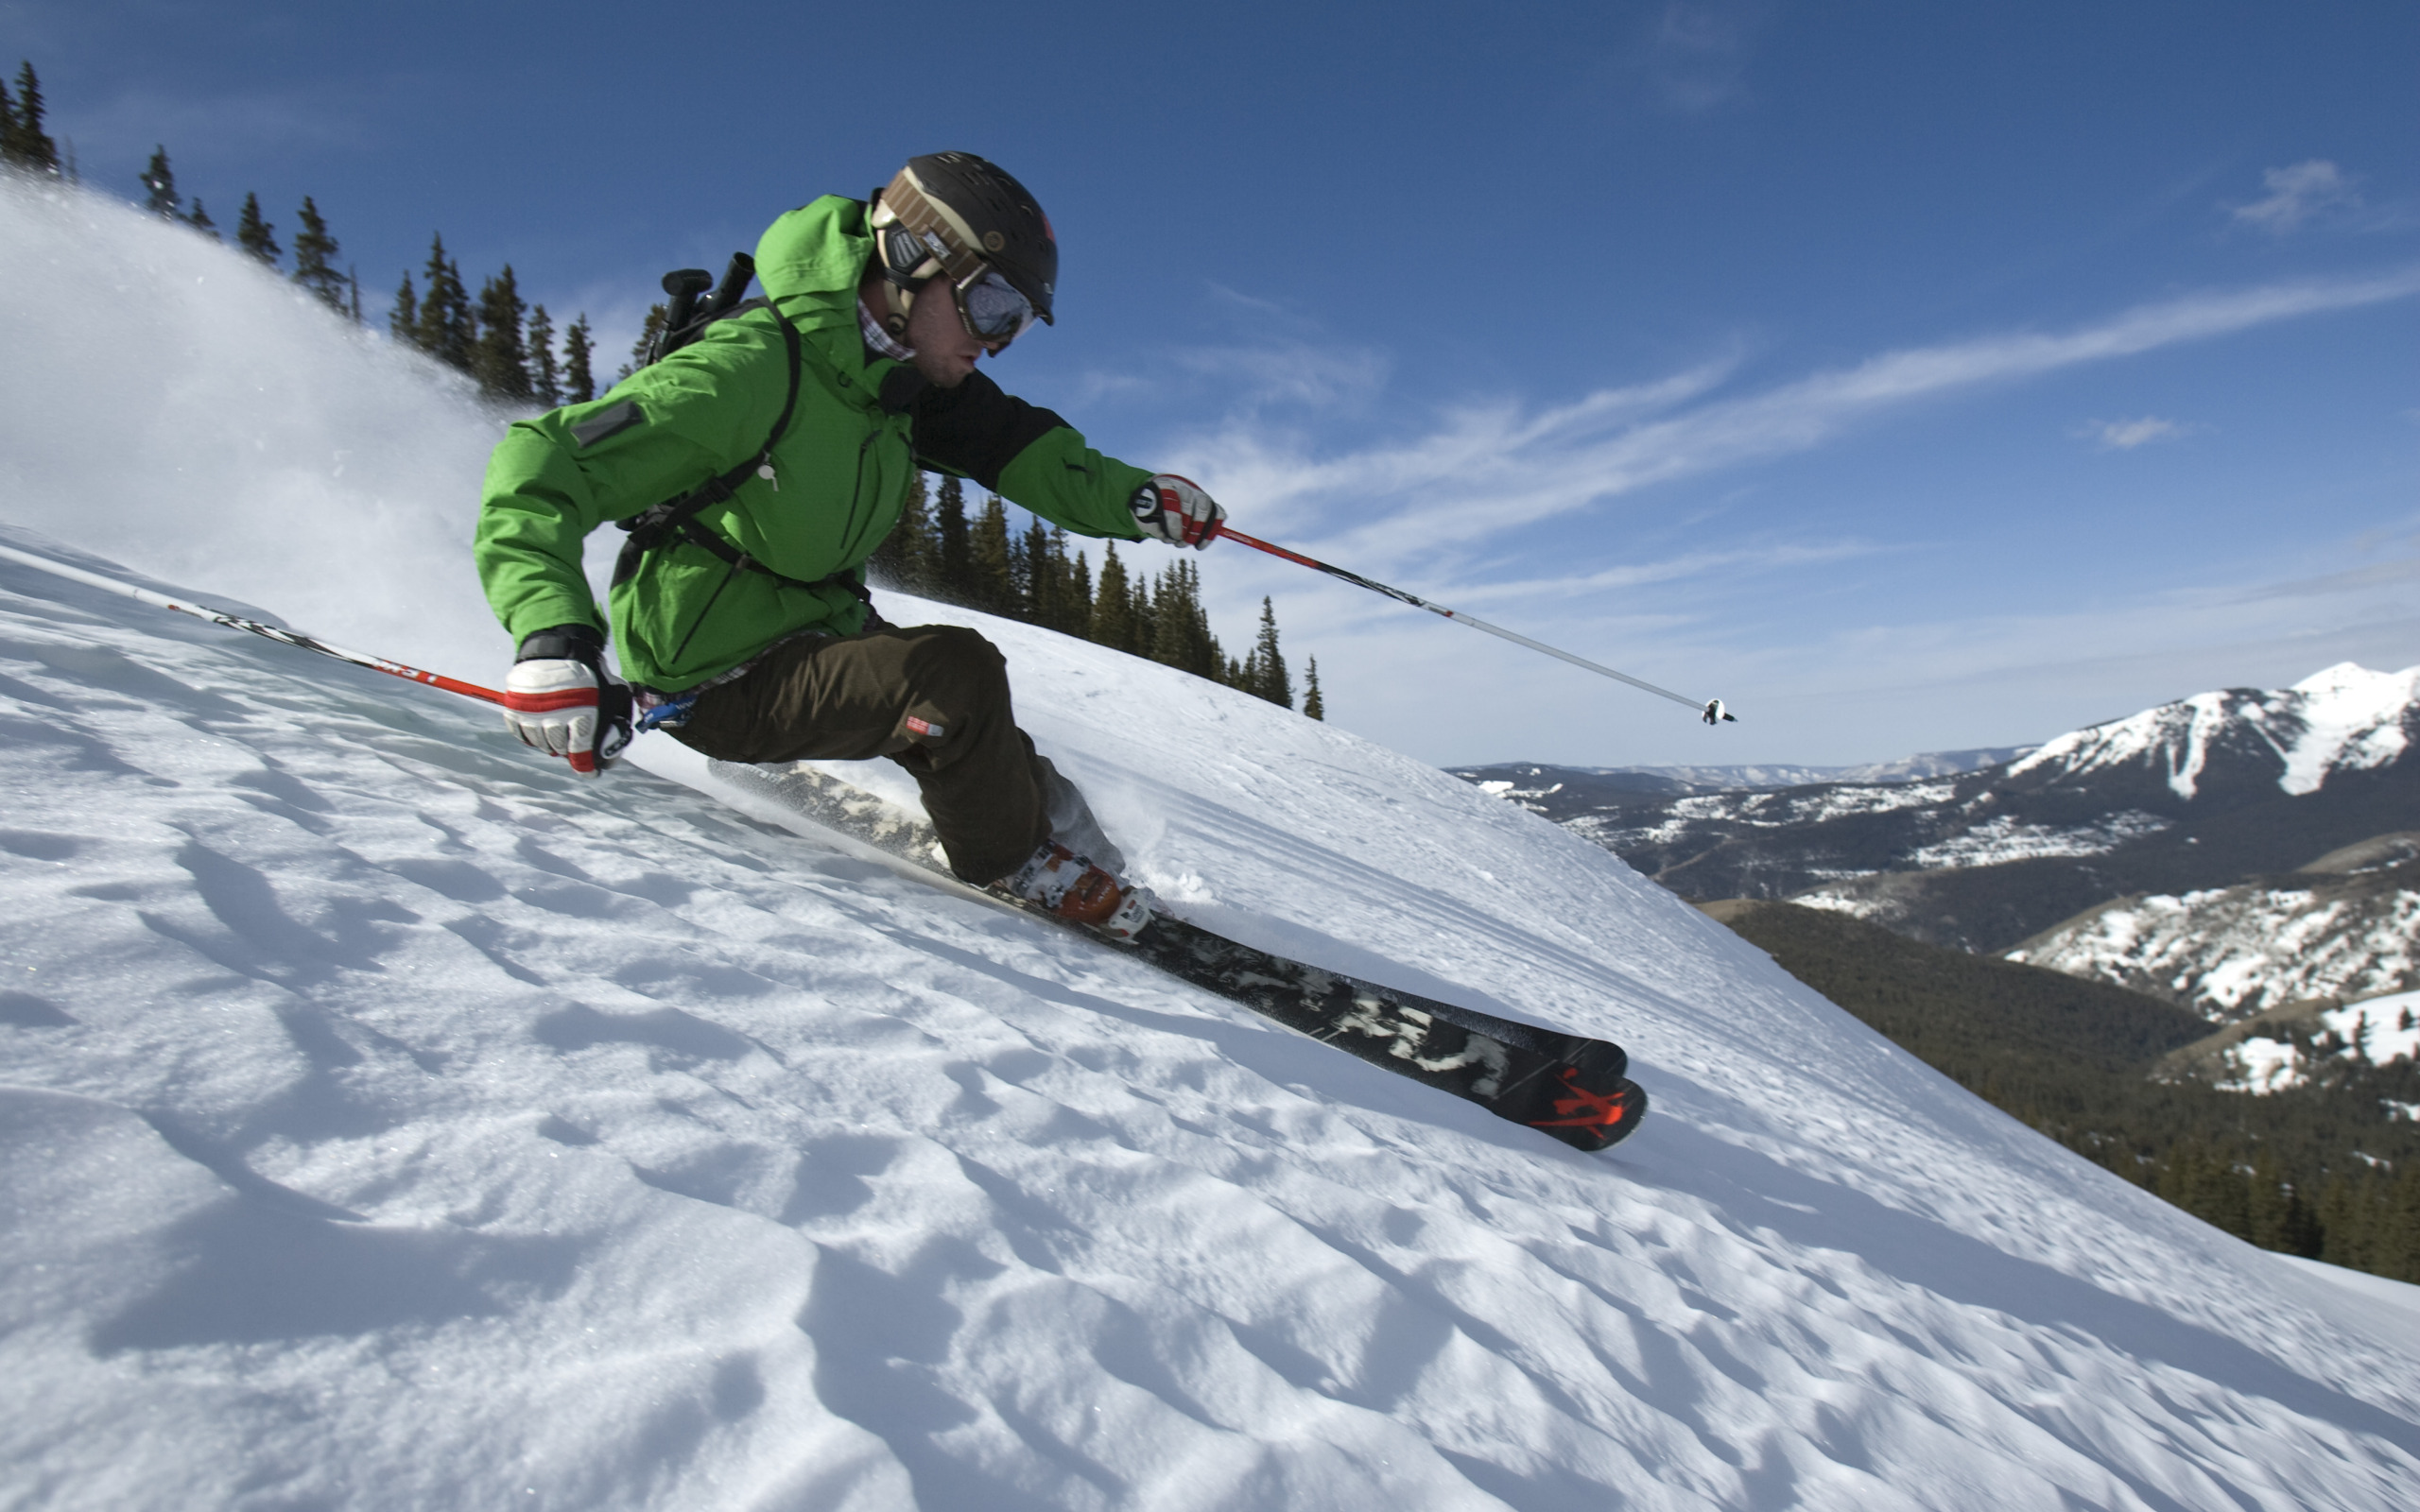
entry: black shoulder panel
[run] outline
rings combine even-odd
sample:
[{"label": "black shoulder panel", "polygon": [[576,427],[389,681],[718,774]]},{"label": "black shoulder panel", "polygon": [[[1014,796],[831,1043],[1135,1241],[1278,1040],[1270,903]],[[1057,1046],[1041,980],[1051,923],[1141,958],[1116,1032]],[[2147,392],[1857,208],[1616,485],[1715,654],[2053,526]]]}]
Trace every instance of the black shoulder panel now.
[{"label": "black shoulder panel", "polygon": [[907,406],[912,420],[912,444],[919,456],[970,478],[988,490],[996,490],[1001,472],[1019,453],[1047,432],[1067,424],[1059,415],[1006,394],[989,376],[977,370],[954,388],[927,387]]}]

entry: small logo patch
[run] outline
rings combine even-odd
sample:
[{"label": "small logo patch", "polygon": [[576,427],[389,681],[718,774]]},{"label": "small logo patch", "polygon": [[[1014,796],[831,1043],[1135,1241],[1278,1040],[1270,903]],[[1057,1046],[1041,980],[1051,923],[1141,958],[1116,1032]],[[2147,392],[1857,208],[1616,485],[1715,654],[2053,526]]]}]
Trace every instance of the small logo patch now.
[{"label": "small logo patch", "polygon": [[905,728],[911,733],[939,741],[945,736],[945,727],[910,714],[904,720]]}]

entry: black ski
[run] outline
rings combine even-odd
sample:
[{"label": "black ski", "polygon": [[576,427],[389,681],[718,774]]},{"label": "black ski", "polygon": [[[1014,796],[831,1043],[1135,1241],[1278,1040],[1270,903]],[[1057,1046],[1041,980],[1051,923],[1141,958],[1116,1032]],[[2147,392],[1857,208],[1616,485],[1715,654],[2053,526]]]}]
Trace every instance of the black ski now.
[{"label": "black ski", "polygon": [[[1647,1094],[1624,1075],[1628,1057],[1618,1045],[1510,1021],[1345,975],[1250,947],[1158,910],[1135,938],[1109,942],[1180,978],[1389,1071],[1478,1104],[1492,1112],[1584,1150],[1603,1149],[1628,1136],[1646,1115]],[[719,781],[767,797],[818,824],[943,876],[933,832],[920,819],[811,765],[764,766],[713,762],[709,768]],[[1035,906],[995,892],[987,896],[1073,929]]]}]

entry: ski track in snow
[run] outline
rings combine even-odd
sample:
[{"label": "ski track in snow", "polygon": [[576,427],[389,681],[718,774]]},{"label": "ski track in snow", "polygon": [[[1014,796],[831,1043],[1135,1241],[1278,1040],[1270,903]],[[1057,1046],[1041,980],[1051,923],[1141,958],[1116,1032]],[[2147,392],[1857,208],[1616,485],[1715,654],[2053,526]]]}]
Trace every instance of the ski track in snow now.
[{"label": "ski track in snow", "polygon": [[[0,563],[0,1182],[11,1221],[0,1234],[0,1504],[47,1507],[1419,1508],[2408,1508],[2420,1489],[2420,1312],[2229,1240],[2031,1134],[1897,1051],[1602,850],[1401,755],[1170,671],[974,615],[1010,654],[1023,723],[1082,785],[1147,879],[1208,924],[1411,988],[1624,1041],[1657,1109],[1629,1144],[1589,1157],[1313,1043],[1084,940],[768,825],[691,789],[700,765],[656,736],[638,768],[586,782],[509,740],[489,710]],[[127,212],[88,208],[54,238],[93,288],[42,284],[42,308],[238,298],[147,271],[200,258],[244,299],[283,297],[234,261]],[[306,583],[332,617],[302,627],[377,651],[379,606],[453,591],[468,554],[331,558],[244,558],[248,594]],[[218,522],[201,509],[131,529],[99,498],[92,528],[207,568]],[[334,412],[419,375],[348,356],[320,374]],[[16,524],[73,513],[32,468],[0,495]],[[13,329],[54,330],[21,292],[0,308]],[[330,578],[380,579],[350,621]],[[0,445],[41,451],[22,404]],[[20,273],[32,212],[0,244]]]}]

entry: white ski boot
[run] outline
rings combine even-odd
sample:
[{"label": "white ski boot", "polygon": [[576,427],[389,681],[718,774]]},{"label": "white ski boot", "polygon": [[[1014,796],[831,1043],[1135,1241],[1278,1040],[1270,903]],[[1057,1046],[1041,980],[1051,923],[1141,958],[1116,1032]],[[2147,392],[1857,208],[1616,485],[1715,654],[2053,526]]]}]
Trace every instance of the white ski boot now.
[{"label": "white ski boot", "polygon": [[1147,888],[1130,884],[1055,841],[1046,841],[1022,868],[997,885],[1000,890],[1036,904],[1055,916],[1114,938],[1132,938],[1151,918],[1151,896]]}]

